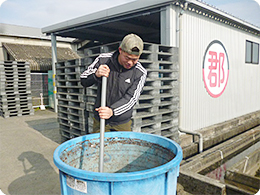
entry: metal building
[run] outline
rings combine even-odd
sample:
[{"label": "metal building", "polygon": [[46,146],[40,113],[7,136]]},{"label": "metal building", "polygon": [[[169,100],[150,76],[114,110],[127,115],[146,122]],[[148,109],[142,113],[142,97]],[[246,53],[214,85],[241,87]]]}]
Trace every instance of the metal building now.
[{"label": "metal building", "polygon": [[149,42],[177,47],[179,48],[180,84],[180,101],[179,128],[187,130],[194,131],[244,115],[251,113],[260,111],[260,71],[259,60],[260,28],[215,8],[200,1],[192,0],[138,0],[133,2],[102,11],[87,15],[43,28],[41,32],[52,35],[52,40],[53,50],[55,51],[56,44],[55,37],[57,36],[77,38],[81,40],[90,40],[89,44],[98,42],[103,44],[122,40],[123,36],[131,32],[135,33],[141,36],[145,42]]}]

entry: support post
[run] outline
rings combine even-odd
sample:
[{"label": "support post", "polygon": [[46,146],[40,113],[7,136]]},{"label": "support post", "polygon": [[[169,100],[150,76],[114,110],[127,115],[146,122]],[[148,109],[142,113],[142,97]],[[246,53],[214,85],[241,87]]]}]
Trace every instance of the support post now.
[{"label": "support post", "polygon": [[56,40],[56,34],[55,36],[52,32],[51,34],[51,38],[52,52],[52,69],[53,77],[52,75],[53,83],[53,88],[54,104],[54,110],[56,114],[57,112],[57,104],[58,106],[57,96],[56,79],[56,70],[55,65],[57,62],[57,50],[56,43],[57,45]]},{"label": "support post", "polygon": [[171,3],[171,5],[167,6],[166,9],[161,11],[161,27],[160,25],[161,31],[161,44],[175,47],[177,46],[176,39],[177,34],[176,29],[176,22],[175,18],[176,12],[174,7]]}]

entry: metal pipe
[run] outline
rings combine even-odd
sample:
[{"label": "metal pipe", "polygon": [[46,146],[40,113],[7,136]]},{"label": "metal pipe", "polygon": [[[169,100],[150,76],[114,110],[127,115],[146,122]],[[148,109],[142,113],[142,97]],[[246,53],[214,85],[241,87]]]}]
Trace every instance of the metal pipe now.
[{"label": "metal pipe", "polygon": [[[100,151],[99,156],[100,154],[99,159],[99,172],[103,172],[104,158],[104,140],[105,124],[105,119],[100,119]],[[105,107],[106,105],[106,93],[107,81],[107,77],[104,77],[103,75],[102,80],[101,97],[101,107]]]},{"label": "metal pipe", "polygon": [[[179,121],[181,121],[182,109],[182,105],[183,89],[182,91],[183,85],[183,77],[182,73],[183,65],[183,40],[182,42],[183,36],[183,30],[182,32],[183,25],[182,16],[184,12],[187,8],[188,7],[188,3],[186,1],[184,9],[180,9],[177,17],[179,18],[178,25],[179,23],[179,30],[178,28],[179,36],[179,67],[180,67],[179,71],[179,75],[180,95],[180,108]],[[200,153],[203,152],[203,137],[201,133],[191,131],[187,130],[182,130],[184,129],[179,128],[179,131],[184,133],[193,135],[193,142],[194,140],[194,135],[199,136],[199,151]]]},{"label": "metal pipe", "polygon": [[[188,130],[184,130],[180,128],[179,129],[180,133],[181,132],[195,136],[199,136],[199,153],[202,153],[203,151],[203,135],[201,133],[197,132],[190,131]],[[194,139],[193,140],[194,142]]]},{"label": "metal pipe", "polygon": [[244,174],[246,171],[247,166],[249,158],[248,156],[245,156],[246,159],[243,171]]},{"label": "metal pipe", "polygon": [[183,93],[183,43],[182,39],[183,39],[182,19],[182,15],[181,13],[182,9],[180,8],[179,8],[177,16],[179,21],[178,22],[178,32],[179,40],[178,44],[179,50],[179,84],[179,117],[178,115],[179,121],[179,126],[183,125],[182,124],[183,105],[183,100],[182,100],[184,96]]}]

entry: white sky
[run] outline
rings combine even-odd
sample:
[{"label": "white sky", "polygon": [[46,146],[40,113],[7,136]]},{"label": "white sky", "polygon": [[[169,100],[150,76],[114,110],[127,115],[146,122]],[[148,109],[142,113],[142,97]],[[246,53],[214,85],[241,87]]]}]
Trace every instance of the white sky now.
[{"label": "white sky", "polygon": [[[13,24],[17,25],[41,28],[81,16],[105,9],[130,2],[135,0],[0,0],[0,23]],[[260,5],[256,2],[260,2],[260,0],[203,0],[203,1],[235,16],[259,27],[260,27]],[[142,0],[145,1],[150,1],[148,0]]]}]

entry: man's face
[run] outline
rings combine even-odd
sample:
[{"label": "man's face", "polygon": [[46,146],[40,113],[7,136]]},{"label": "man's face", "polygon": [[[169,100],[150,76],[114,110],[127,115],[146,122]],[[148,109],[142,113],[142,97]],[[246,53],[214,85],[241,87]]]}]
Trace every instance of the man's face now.
[{"label": "man's face", "polygon": [[120,64],[121,65],[126,69],[129,69],[133,67],[138,61],[140,56],[131,54],[129,54],[125,52],[120,48],[119,49],[119,53],[120,53],[118,57],[118,61]]}]

